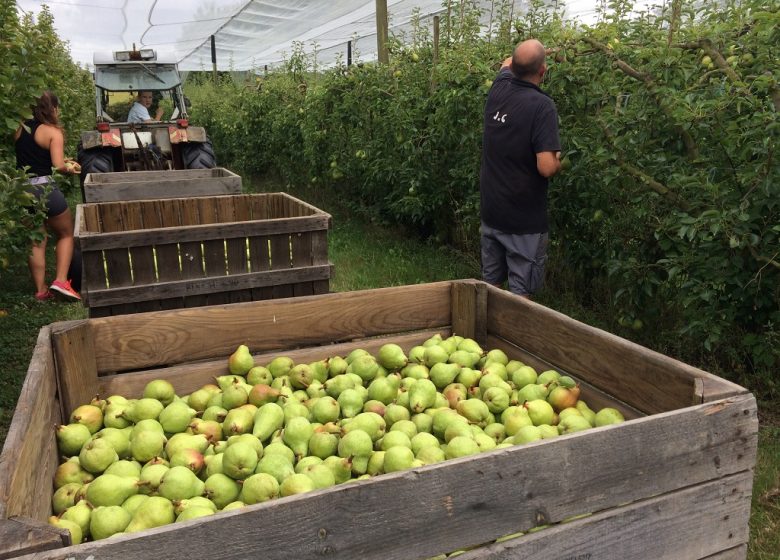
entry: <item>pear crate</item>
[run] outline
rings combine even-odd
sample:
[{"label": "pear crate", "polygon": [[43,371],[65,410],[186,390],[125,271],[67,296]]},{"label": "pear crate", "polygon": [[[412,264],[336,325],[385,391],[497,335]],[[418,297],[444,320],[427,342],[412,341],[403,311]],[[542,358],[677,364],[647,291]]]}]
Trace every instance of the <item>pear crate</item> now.
[{"label": "pear crate", "polygon": [[332,266],[328,260],[327,235],[332,216],[286,193],[264,193],[78,204],[76,215],[75,237],[81,249],[83,264],[82,297],[91,317],[328,293]]},{"label": "pear crate", "polygon": [[210,169],[193,169],[95,173],[91,173],[86,176],[83,186],[84,201],[88,203],[126,201],[156,199],[240,194],[242,186],[241,177],[225,168],[214,168]]},{"label": "pear crate", "polygon": [[[73,559],[128,558],[190,558],[193,553],[210,558],[316,559],[426,559],[465,549],[459,558],[550,560],[734,560],[746,558],[753,472],[756,459],[758,424],[755,398],[744,388],[481,282],[466,280],[98,318],[52,324],[42,327],[0,460],[0,558]],[[454,333],[477,341],[483,349],[496,349],[541,371],[552,368],[578,381],[582,398],[595,407],[614,407],[626,417],[624,422],[355,481],[196,519],[72,546],[69,533],[45,523],[51,513],[52,479],[60,461],[53,427],[67,422],[72,411],[97,395],[139,398],[149,380],[168,379],[179,395],[189,394],[228,371],[227,357],[241,344],[249,347],[257,365],[282,355],[302,364],[363,349],[373,353],[390,341],[407,351],[437,334],[447,337]]]}]

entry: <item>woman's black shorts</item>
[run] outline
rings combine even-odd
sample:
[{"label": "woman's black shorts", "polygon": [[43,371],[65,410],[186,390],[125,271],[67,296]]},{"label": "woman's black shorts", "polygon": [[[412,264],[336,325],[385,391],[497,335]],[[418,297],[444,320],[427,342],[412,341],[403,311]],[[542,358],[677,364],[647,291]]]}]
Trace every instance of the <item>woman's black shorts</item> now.
[{"label": "woman's black shorts", "polygon": [[[64,195],[53,182],[48,182],[50,189],[46,199],[46,210],[47,218],[57,217],[68,209],[68,205]],[[48,184],[34,184],[26,190],[34,195],[38,200],[44,193]],[[28,208],[31,214],[35,211],[31,208]]]}]

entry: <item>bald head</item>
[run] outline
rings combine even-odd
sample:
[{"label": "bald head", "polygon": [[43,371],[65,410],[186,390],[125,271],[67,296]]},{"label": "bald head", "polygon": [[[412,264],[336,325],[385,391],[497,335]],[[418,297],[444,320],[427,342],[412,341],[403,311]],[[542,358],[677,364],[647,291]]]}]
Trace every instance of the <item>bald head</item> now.
[{"label": "bald head", "polygon": [[512,70],[518,78],[539,84],[544,73],[545,63],[545,49],[541,42],[535,39],[529,39],[518,44],[513,53],[512,60]]}]

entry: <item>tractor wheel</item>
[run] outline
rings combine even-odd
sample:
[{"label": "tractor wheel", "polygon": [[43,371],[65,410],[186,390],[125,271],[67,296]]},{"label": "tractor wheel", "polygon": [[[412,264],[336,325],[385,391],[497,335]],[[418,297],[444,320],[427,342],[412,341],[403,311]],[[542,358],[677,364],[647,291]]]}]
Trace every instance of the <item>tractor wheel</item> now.
[{"label": "tractor wheel", "polygon": [[99,149],[84,150],[79,148],[78,152],[77,159],[81,167],[81,184],[85,179],[87,174],[92,173],[106,173],[114,171],[114,166],[112,154],[110,150],[97,148]]},{"label": "tractor wheel", "polygon": [[205,142],[199,142],[185,143],[181,144],[181,149],[182,161],[185,169],[208,169],[215,168],[217,165],[213,147],[210,141],[206,140]]}]

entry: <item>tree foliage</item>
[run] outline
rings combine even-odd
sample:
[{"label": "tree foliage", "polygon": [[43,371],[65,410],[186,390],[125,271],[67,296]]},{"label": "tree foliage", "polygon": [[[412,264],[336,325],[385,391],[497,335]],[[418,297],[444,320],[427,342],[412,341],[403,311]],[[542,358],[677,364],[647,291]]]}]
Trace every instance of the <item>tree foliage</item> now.
[{"label": "tree foliage", "polygon": [[40,227],[43,222],[45,206],[26,193],[26,176],[22,171],[16,170],[13,146],[13,134],[22,121],[31,117],[31,108],[38,96],[46,89],[54,91],[60,99],[62,124],[65,130],[74,132],[65,136],[70,150],[74,149],[77,136],[76,131],[88,122],[92,98],[90,74],[73,63],[68,53],[66,44],[59,39],[54,30],[52,15],[45,5],[35,21],[30,14],[20,18],[15,3],[10,0],[0,0],[0,44],[4,53],[0,60],[0,171],[0,271],[13,261],[26,258],[29,252],[30,241],[41,239]]},{"label": "tree foliage", "polygon": [[[549,71],[543,86],[558,103],[567,169],[551,183],[553,257],[584,304],[603,304],[614,310],[619,325],[630,330],[675,333],[668,350],[703,365],[713,356],[736,377],[757,371],[768,372],[780,362],[780,189],[777,158],[779,94],[777,48],[780,41],[778,2],[672,2],[665,11],[633,13],[630,1],[614,0],[593,26],[580,25],[537,3],[527,13],[510,15],[505,5],[496,9],[488,38],[481,33],[470,2],[454,2],[449,18],[444,16],[437,58],[430,30],[421,26],[392,45],[391,65],[362,64],[316,73],[299,44],[289,57],[287,68],[251,83],[191,83],[187,90],[195,105],[193,118],[206,125],[222,158],[249,172],[275,171],[291,183],[312,183],[358,212],[476,250],[479,220],[478,178],[481,150],[482,108],[499,63],[519,40],[537,36],[547,46]],[[766,374],[769,390],[780,390]]]}]

